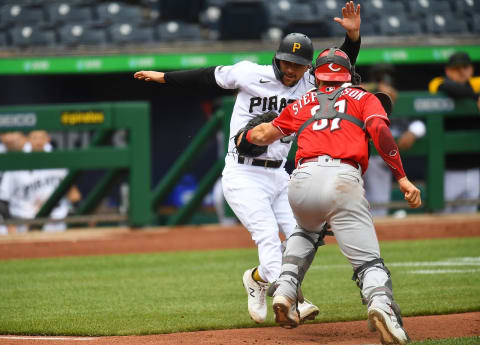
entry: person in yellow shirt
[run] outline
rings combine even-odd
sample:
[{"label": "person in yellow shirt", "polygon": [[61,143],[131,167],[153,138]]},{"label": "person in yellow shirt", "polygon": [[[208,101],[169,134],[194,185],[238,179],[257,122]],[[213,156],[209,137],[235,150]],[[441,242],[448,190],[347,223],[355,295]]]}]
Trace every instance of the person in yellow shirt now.
[{"label": "person in yellow shirt", "polygon": [[[480,198],[480,153],[476,152],[470,153],[446,154],[445,159],[444,190],[444,200],[450,204],[444,208],[443,213],[470,213],[478,211],[475,201]],[[429,84],[429,90],[433,95],[439,91],[456,100],[461,99],[475,99],[480,112],[480,77],[473,77],[474,71],[471,59],[467,53],[463,52],[457,52],[451,55],[445,67],[445,77],[436,77]],[[470,129],[480,129],[480,117],[462,117],[446,118],[444,124],[446,131],[450,131]],[[467,205],[461,203],[466,200],[470,201]]]},{"label": "person in yellow shirt", "polygon": [[470,98],[475,100],[480,111],[480,77],[473,77],[474,71],[471,59],[467,53],[463,52],[457,52],[451,55],[445,68],[445,77],[435,77],[429,84],[429,92],[434,94],[440,91],[455,99]]}]

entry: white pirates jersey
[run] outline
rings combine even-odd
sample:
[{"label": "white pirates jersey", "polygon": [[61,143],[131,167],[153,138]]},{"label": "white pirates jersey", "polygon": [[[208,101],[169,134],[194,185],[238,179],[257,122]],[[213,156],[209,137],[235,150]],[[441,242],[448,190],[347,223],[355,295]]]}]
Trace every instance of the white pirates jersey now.
[{"label": "white pirates jersey", "polygon": [[[290,103],[294,102],[309,90],[315,86],[313,78],[307,70],[304,76],[297,84],[292,87],[286,86],[275,77],[274,71],[272,65],[260,65],[247,61],[243,61],[231,66],[218,66],[215,70],[215,78],[218,85],[225,89],[237,89],[238,93],[236,99],[231,118],[228,151],[226,163],[229,164],[229,156],[236,152],[234,143],[232,137],[242,128],[246,125],[248,121],[256,116],[270,111],[274,111],[278,114]],[[291,147],[291,143],[284,143],[279,140],[268,146],[268,150],[257,158],[273,160],[285,160]]]},{"label": "white pirates jersey", "polygon": [[[40,170],[34,170],[8,171],[4,173],[0,186],[0,199],[9,201],[10,212],[13,217],[17,218],[32,219],[51,195],[67,173],[67,169],[44,169]],[[69,206],[67,199],[62,199],[57,207],[52,211],[52,215],[55,214],[56,218],[62,218],[67,215]]]}]

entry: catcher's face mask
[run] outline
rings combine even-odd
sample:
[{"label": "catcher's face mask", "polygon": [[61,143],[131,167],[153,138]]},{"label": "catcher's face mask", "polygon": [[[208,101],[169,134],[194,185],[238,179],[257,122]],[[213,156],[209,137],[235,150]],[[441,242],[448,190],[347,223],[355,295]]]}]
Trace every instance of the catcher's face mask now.
[{"label": "catcher's face mask", "polygon": [[320,53],[316,61],[314,73],[317,80],[326,81],[330,81],[347,82],[351,80],[351,70],[352,68],[348,57],[346,53],[341,50],[335,48],[327,49]]}]

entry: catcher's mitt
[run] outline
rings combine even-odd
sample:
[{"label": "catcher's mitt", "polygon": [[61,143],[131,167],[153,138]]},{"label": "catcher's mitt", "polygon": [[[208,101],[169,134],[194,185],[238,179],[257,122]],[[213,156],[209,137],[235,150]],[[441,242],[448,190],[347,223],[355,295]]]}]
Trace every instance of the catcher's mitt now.
[{"label": "catcher's mitt", "polygon": [[[246,136],[246,132],[251,129],[262,123],[270,122],[278,116],[274,111],[271,111],[266,113],[256,116],[249,121],[246,126],[239,130],[234,137],[234,142],[237,149],[239,155],[251,157],[256,157],[266,152],[268,146],[259,146],[251,143],[247,141]],[[243,134],[241,141],[238,145],[237,141],[241,133],[245,133]]]}]

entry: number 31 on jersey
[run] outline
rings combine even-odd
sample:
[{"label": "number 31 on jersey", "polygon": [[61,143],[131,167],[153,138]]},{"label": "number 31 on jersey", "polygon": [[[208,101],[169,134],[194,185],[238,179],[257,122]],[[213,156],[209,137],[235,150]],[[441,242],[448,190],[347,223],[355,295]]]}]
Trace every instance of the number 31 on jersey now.
[{"label": "number 31 on jersey", "polygon": [[[320,119],[322,120],[314,121],[312,129],[316,131],[322,130],[328,127],[330,120],[328,119]],[[346,107],[346,100],[340,100],[340,101],[335,102],[334,107],[338,112],[345,113]],[[339,125],[341,120],[340,118],[333,118],[335,119],[331,120],[330,131],[334,131],[340,129]],[[320,107],[320,105],[315,105],[317,106],[312,107],[311,112],[312,116],[314,116]]]}]

